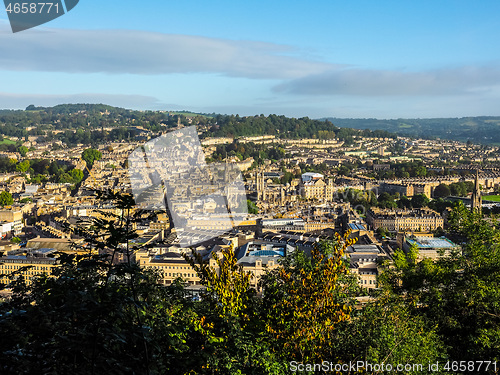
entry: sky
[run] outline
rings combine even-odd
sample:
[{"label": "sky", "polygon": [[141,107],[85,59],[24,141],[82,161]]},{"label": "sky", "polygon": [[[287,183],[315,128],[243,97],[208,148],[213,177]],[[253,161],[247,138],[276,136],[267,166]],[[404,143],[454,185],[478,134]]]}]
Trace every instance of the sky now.
[{"label": "sky", "polygon": [[357,1],[318,0],[308,2],[295,0],[239,1],[214,0],[152,1],[111,1],[81,0],[74,9],[49,23],[18,33],[12,33],[5,10],[0,7],[0,108],[21,109],[31,104],[48,106],[65,103],[102,103],[133,109],[172,110],[249,115],[276,113],[294,117],[378,118],[382,119],[483,116],[500,116],[500,4],[499,0],[465,1],[461,0],[419,1]]}]

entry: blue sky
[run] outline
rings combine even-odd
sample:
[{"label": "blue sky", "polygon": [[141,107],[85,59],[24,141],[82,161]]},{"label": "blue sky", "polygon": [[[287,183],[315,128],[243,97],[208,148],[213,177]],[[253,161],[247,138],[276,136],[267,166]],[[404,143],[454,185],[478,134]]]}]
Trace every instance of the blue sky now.
[{"label": "blue sky", "polygon": [[5,11],[0,9],[0,108],[23,108],[30,104],[45,105],[73,102],[100,102],[136,109],[184,109],[203,112],[235,113],[246,115],[277,113],[295,117],[310,116],[397,118],[456,117],[500,114],[500,2],[496,1],[363,1],[222,1],[110,1],[80,0],[79,4],[69,13],[49,23],[12,35]]}]

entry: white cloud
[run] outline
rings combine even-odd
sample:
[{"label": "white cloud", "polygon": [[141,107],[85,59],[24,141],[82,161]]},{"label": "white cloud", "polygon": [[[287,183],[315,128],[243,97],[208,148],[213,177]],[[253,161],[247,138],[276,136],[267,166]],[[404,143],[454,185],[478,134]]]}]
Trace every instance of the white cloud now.
[{"label": "white cloud", "polygon": [[220,39],[197,36],[179,35],[127,30],[85,30],[36,28],[12,35],[6,23],[0,23],[0,69],[15,71],[34,71],[80,73],[98,73],[151,75],[175,73],[215,73],[229,76],[265,79],[291,79],[322,72],[335,67],[331,64],[312,61],[291,56],[295,51],[291,46],[260,42]]}]

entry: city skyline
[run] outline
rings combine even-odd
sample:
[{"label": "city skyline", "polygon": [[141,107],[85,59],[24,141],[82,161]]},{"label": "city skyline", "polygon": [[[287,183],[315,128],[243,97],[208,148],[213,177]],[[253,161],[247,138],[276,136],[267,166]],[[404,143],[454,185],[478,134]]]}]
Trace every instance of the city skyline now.
[{"label": "city skyline", "polygon": [[319,1],[311,8],[297,2],[274,1],[271,5],[258,1],[243,5],[225,1],[206,3],[195,1],[168,4],[152,2],[138,5],[130,1],[122,1],[119,6],[83,0],[73,11],[47,24],[13,35],[4,9],[0,10],[0,46],[3,52],[0,61],[0,108],[21,109],[30,104],[46,106],[62,103],[99,102],[133,109],[186,110],[247,115],[275,113],[293,117],[337,117],[412,118],[499,115],[497,104],[500,97],[500,53],[494,47],[499,36],[496,18],[500,4],[490,0],[477,4],[446,1],[438,4],[427,1],[416,4],[398,4],[386,1],[374,3],[366,1],[351,3]]}]

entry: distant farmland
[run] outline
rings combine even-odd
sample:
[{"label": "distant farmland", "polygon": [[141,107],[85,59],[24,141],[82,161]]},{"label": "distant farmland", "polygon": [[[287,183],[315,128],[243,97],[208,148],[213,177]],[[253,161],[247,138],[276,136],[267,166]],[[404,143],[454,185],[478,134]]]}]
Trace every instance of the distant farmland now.
[{"label": "distant farmland", "polygon": [[487,196],[482,196],[483,201],[489,201],[500,202],[500,195],[485,195]]},{"label": "distant farmland", "polygon": [[481,116],[477,117],[449,118],[413,119],[389,119],[385,120],[377,119],[362,119],[326,118],[336,126],[359,129],[384,130],[400,135],[419,138],[436,138],[456,140],[466,142],[468,139],[475,143],[484,144],[500,144],[500,116]]},{"label": "distant farmland", "polygon": [[8,144],[6,145],[12,144],[16,144],[16,142],[11,140],[7,138],[2,138],[4,139],[0,140],[0,144]]}]

